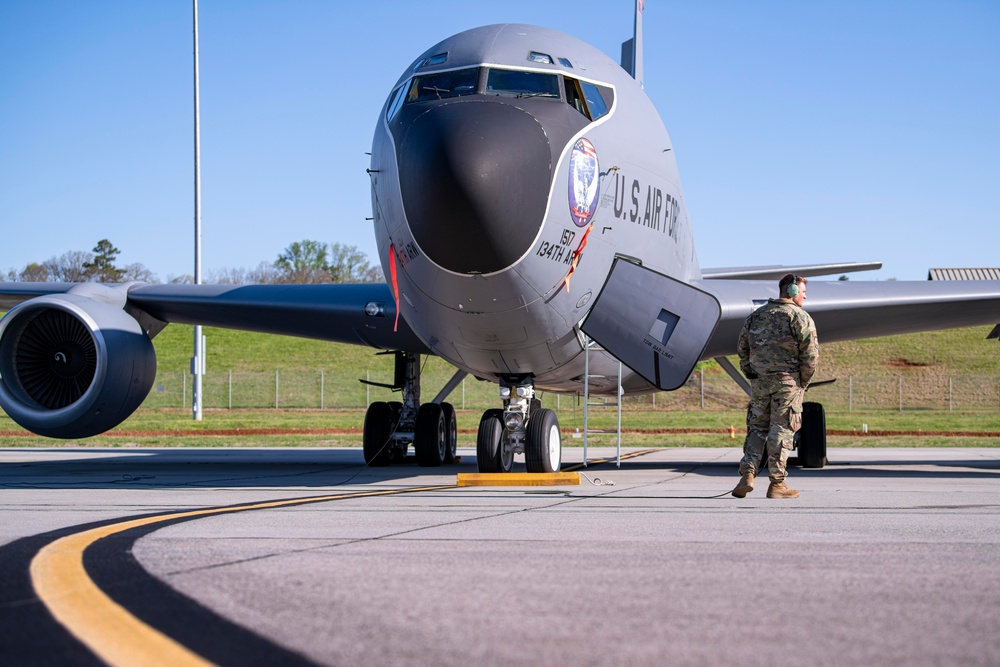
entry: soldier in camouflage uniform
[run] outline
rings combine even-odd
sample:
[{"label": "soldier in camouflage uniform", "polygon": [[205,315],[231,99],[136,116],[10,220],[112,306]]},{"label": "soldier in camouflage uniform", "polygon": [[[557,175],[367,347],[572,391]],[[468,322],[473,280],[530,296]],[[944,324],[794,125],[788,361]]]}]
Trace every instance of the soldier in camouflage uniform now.
[{"label": "soldier in camouflage uniform", "polygon": [[814,320],[801,308],[806,296],[806,279],[788,273],[779,283],[779,299],[773,299],[750,315],[745,322],[738,343],[741,370],[751,382],[752,392],[747,415],[747,434],[740,466],[741,480],[731,494],[741,499],[753,490],[753,482],[766,454],[770,480],[767,498],[795,498],[800,494],[785,484],[787,455],[793,446],[793,436],[801,426],[803,394],[816,370],[819,350]]}]

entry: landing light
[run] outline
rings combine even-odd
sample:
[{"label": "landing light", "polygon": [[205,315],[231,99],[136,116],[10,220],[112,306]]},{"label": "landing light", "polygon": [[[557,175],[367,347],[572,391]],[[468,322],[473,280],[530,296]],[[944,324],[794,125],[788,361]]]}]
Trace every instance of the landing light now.
[{"label": "landing light", "polygon": [[384,305],[376,302],[368,302],[365,306],[364,311],[367,316],[372,317],[380,317],[384,316]]},{"label": "landing light", "polygon": [[504,423],[507,430],[514,431],[521,429],[524,423],[524,419],[522,414],[517,412],[510,412],[504,414]]}]

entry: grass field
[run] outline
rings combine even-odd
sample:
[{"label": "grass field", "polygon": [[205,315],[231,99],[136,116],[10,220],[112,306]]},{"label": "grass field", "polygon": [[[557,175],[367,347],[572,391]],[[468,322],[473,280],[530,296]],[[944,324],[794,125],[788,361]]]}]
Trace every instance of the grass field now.
[{"label": "grass field", "polygon": [[[930,372],[936,374],[1000,376],[1000,343],[985,339],[993,327],[982,326],[871,339],[824,344],[821,337],[821,375],[828,377],[900,372],[915,374]],[[306,339],[244,332],[206,327],[203,331],[207,338],[207,364],[209,372],[232,371],[237,372],[285,370],[298,371],[325,369],[332,374],[338,373],[357,378],[367,367],[391,372],[391,357],[378,357],[373,349]],[[194,328],[186,325],[170,325],[154,339],[159,369],[164,372],[185,371],[189,368]],[[709,374],[725,374],[713,361],[703,364]],[[428,371],[449,366],[436,358],[429,361]]]},{"label": "grass field", "polygon": [[[253,409],[207,409],[203,421],[193,422],[189,408],[190,395],[181,392],[191,353],[193,331],[191,326],[170,325],[155,340],[159,372],[157,384],[146,404],[111,434],[82,441],[61,441],[26,435],[6,415],[0,416],[0,446],[359,446],[366,400],[389,400],[387,392],[365,390],[357,378],[390,379],[393,357],[376,355],[376,350],[319,341],[206,328],[208,376],[206,394],[222,390],[229,371],[258,383],[243,390],[260,397],[260,405]],[[818,389],[814,398],[826,404],[829,446],[1000,446],[1000,349],[1000,344],[985,339],[991,327],[970,328],[822,345],[820,378],[839,378],[835,397],[831,388]],[[650,396],[627,399],[623,416],[624,446],[740,446],[744,421],[741,394],[715,362],[708,362],[699,367],[715,393],[726,392],[724,400],[709,400],[703,408],[694,393],[658,394],[655,406]],[[469,380],[463,390],[467,410],[459,410],[460,446],[475,446],[475,430],[483,407],[499,406],[495,386]],[[583,444],[571,434],[583,428],[583,412],[577,397],[542,394],[544,404],[557,410],[566,446]],[[845,402],[846,378],[886,378],[878,403]],[[288,388],[291,378],[302,376],[318,386],[321,371],[326,381],[323,410],[314,398],[304,401],[309,409],[295,409],[295,388]],[[972,379],[968,392],[976,397],[975,409],[949,409],[942,378]],[[453,370],[442,360],[430,357],[424,367],[424,393],[433,394]],[[911,392],[917,387],[934,387],[935,399],[909,399],[904,410],[894,409],[897,385]],[[614,427],[614,409],[591,410],[591,427]],[[614,444],[614,436],[593,436],[592,444]],[[237,429],[251,432],[220,436],[207,433]],[[283,394],[274,387],[276,371],[281,376]],[[282,409],[271,409],[277,395]],[[461,409],[458,395],[449,399]],[[214,405],[226,405],[220,394]],[[266,429],[278,429],[283,433],[262,433]]]}]

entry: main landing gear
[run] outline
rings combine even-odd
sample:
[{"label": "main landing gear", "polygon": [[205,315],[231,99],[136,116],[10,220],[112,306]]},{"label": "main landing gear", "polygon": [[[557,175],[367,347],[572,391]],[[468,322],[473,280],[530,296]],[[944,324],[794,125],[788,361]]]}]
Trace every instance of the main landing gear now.
[{"label": "main landing gear", "polygon": [[366,383],[401,391],[403,400],[399,402],[373,402],[366,412],[363,431],[363,450],[366,463],[372,466],[384,466],[405,461],[409,443],[413,444],[418,464],[422,466],[438,466],[454,462],[457,448],[457,422],[454,408],[449,402],[420,404],[419,355],[396,351],[394,384]]},{"label": "main landing gear", "polygon": [[[438,466],[455,462],[457,445],[457,425],[454,407],[442,400],[460,382],[465,373],[457,374],[433,402],[420,404],[420,357],[416,354],[395,352],[395,375],[393,384],[364,382],[402,392],[402,402],[375,402],[370,405],[365,416],[363,432],[363,450],[366,463],[373,466],[384,466],[405,461],[409,445],[413,444],[417,462],[422,466]],[[487,410],[480,421],[477,439],[477,458],[479,472],[511,472],[515,454],[524,454],[528,472],[558,472],[561,467],[561,434],[555,411],[542,407],[535,394],[531,376],[500,377],[500,396],[504,408]]]},{"label": "main landing gear", "polygon": [[527,470],[531,472],[559,472],[561,465],[561,435],[555,411],[541,407],[540,401],[535,398],[533,384],[529,376],[500,377],[500,396],[505,408],[487,410],[481,418],[477,439],[477,457],[479,472],[511,472],[515,453],[524,453]]}]

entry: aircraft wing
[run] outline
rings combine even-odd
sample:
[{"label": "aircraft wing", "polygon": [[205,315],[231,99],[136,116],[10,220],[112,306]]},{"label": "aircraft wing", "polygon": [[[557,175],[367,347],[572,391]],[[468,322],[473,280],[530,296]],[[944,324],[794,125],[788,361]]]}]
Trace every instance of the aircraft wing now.
[{"label": "aircraft wing", "polygon": [[778,281],[785,275],[789,273],[804,277],[822,276],[880,269],[882,262],[851,262],[847,263],[817,264],[792,266],[783,266],[777,265],[769,266],[720,268],[702,269],[702,279],[723,280],[771,280]]},{"label": "aircraft wing", "polygon": [[[1000,323],[1000,281],[809,281],[805,308],[815,321],[820,342],[831,342],[952,328]],[[777,285],[772,281],[697,280],[692,285],[714,296],[722,306],[720,319],[702,354],[702,360],[735,354],[739,334],[746,317],[767,299],[777,297]]]},{"label": "aircraft wing", "polygon": [[[395,328],[396,306],[388,286],[383,284],[259,285],[158,285],[138,284],[109,286],[92,283],[0,283],[0,311],[34,298],[49,295],[63,295],[111,303],[140,316],[144,314],[160,322],[152,326],[154,335],[166,323],[194,324],[310,338],[426,354],[430,352],[401,317]],[[373,314],[365,314],[370,303]]]},{"label": "aircraft wing", "polygon": [[[698,361],[736,354],[738,338],[746,317],[768,299],[778,297],[775,280],[707,280],[681,281],[629,261],[618,259],[580,329],[654,386],[669,392],[685,383]],[[832,342],[1000,322],[1000,281],[838,281],[810,281],[805,308],[815,320],[820,342]],[[1000,326],[989,337],[1000,337]]]},{"label": "aircraft wing", "polygon": [[135,411],[149,393],[156,376],[156,354],[150,339],[169,323],[196,324],[314,338],[406,352],[430,352],[403,320],[396,322],[395,300],[385,284],[269,285],[193,285],[0,283],[0,307],[11,309],[0,321],[0,405],[16,423],[41,436],[64,438],[90,437],[114,427]]},{"label": "aircraft wing", "polygon": [[73,283],[19,282],[15,283],[0,283],[0,311],[5,311],[25,301],[35,297],[52,294],[66,293],[76,285]]}]

